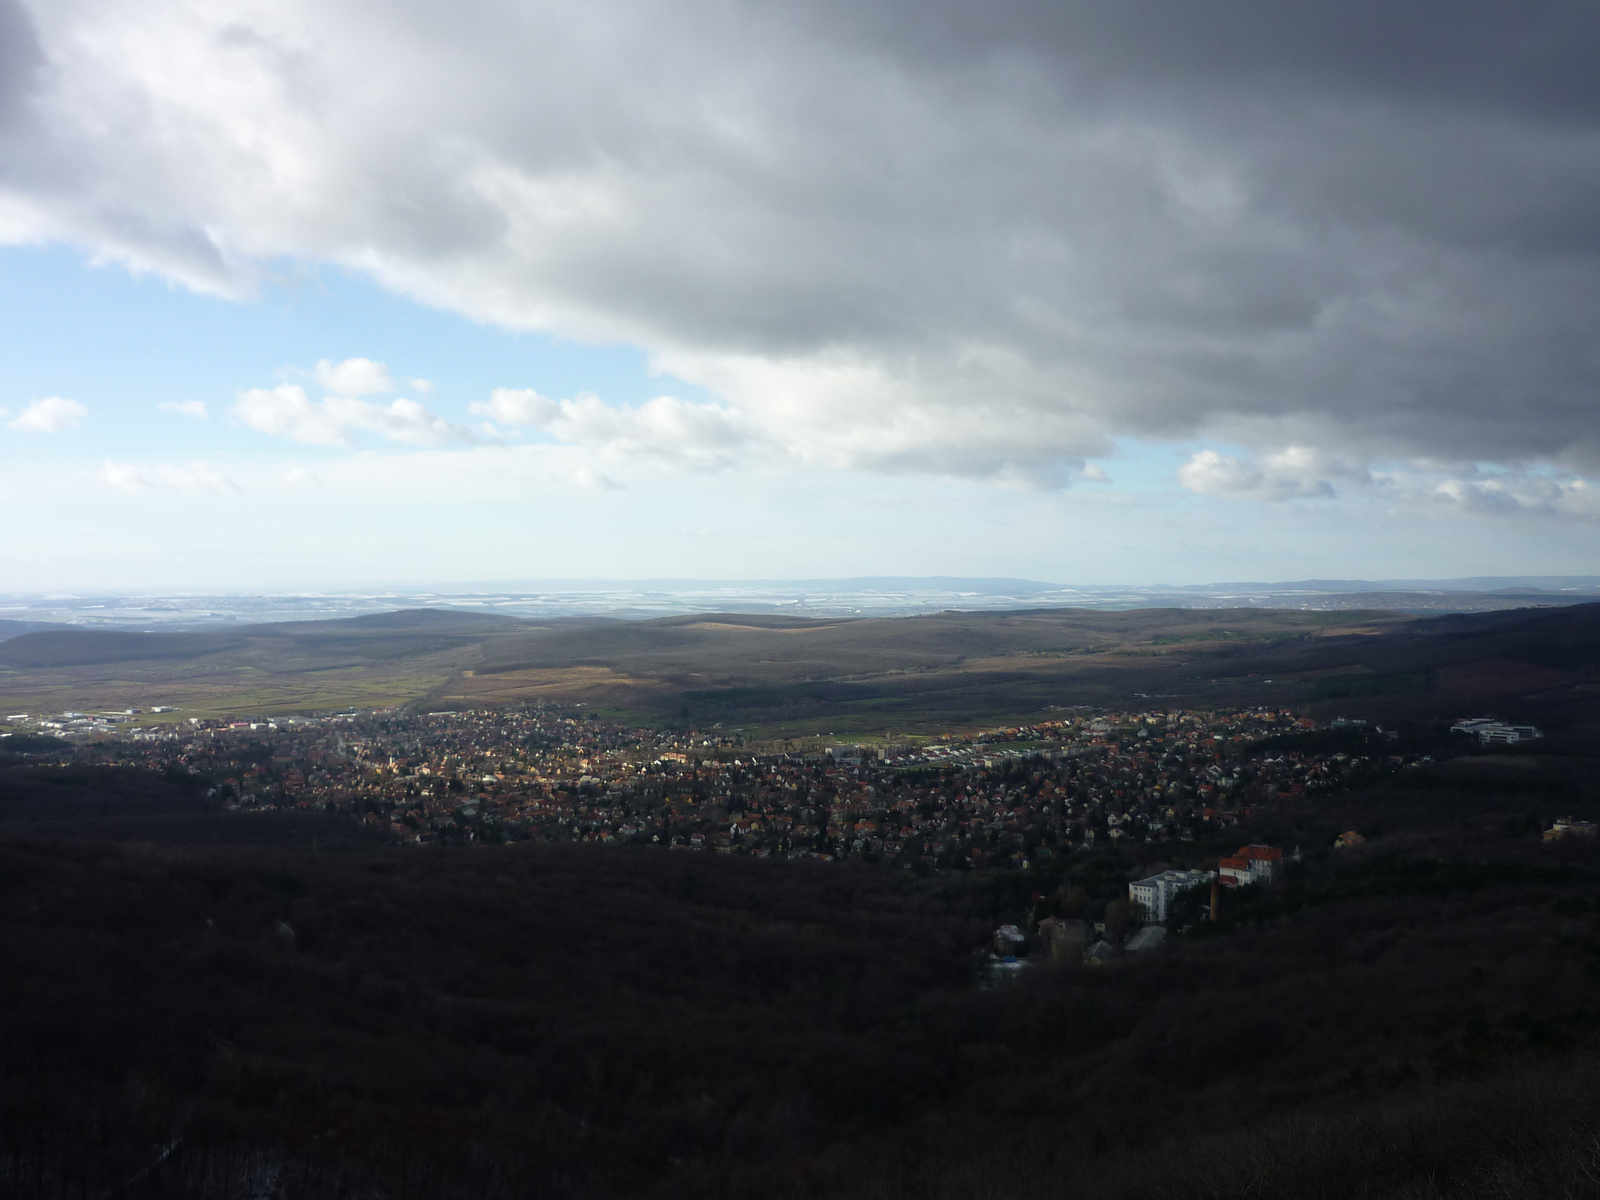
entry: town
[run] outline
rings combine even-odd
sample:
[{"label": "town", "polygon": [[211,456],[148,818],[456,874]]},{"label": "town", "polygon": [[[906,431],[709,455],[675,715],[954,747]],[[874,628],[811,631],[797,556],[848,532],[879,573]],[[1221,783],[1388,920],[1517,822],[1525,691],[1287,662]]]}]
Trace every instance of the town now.
[{"label": "town", "polygon": [[1070,710],[1034,724],[950,734],[937,740],[884,737],[873,742],[755,741],[725,730],[662,731],[619,724],[573,708],[533,707],[428,714],[373,710],[256,720],[175,720],[140,726],[145,714],[10,716],[12,730],[59,730],[62,760],[137,766],[203,776],[226,807],[245,812],[306,809],[347,812],[375,832],[405,843],[568,841],[648,844],[676,850],[882,862],[921,872],[1028,867],[1049,857],[1120,843],[1179,843],[1218,833],[1258,806],[1305,798],[1358,777],[1415,765],[1426,756],[1323,754],[1281,748],[1316,723],[1283,710],[1137,712]]}]

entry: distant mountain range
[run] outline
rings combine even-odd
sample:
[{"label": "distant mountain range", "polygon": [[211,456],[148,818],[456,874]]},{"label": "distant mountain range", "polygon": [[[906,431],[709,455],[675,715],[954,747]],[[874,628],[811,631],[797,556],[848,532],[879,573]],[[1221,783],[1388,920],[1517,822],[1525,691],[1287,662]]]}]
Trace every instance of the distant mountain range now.
[{"label": "distant mountain range", "polygon": [[1600,594],[1600,576],[1479,576],[1450,579],[1323,580],[1318,579],[1289,582],[1241,582],[1183,586],[1170,589],[1155,587],[1146,590],[1203,591],[1237,591],[1263,589],[1284,593],[1299,591],[1330,592],[1364,592],[1377,593],[1399,591],[1481,592],[1485,593],[1508,592],[1522,593],[1533,592]]},{"label": "distant mountain range", "polygon": [[692,579],[489,581],[435,589],[378,589],[342,593],[13,595],[0,597],[0,640],[51,627],[85,627],[127,631],[190,630],[294,621],[330,620],[419,608],[536,618],[585,617],[640,619],[713,612],[771,613],[813,617],[900,616],[939,612],[1071,607],[1110,610],[1156,607],[1330,610],[1373,609],[1422,614],[1483,611],[1600,599],[1599,576],[1484,576],[1449,579],[1313,580],[1192,585],[1072,585],[1016,578],[941,576],[881,576],[788,580],[702,580]]},{"label": "distant mountain range", "polygon": [[1446,579],[1243,581],[1180,585],[1156,584],[1076,584],[1007,577],[926,576],[865,576],[795,579],[705,579],[685,578],[505,580],[482,581],[459,588],[464,592],[519,591],[578,593],[629,591],[686,594],[721,589],[791,591],[952,591],[999,595],[1024,592],[1078,593],[1279,591],[1384,592],[1402,590],[1483,592],[1501,590],[1583,591],[1600,596],[1600,575],[1576,576],[1482,576]]}]

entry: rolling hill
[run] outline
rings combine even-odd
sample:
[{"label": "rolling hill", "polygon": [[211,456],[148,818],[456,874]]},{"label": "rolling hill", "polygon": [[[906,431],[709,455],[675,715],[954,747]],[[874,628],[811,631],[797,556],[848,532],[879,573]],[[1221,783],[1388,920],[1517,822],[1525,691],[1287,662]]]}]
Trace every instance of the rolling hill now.
[{"label": "rolling hill", "polygon": [[646,621],[582,618],[533,620],[419,609],[340,620],[259,625],[220,632],[140,633],[55,629],[25,633],[0,643],[0,705],[22,712],[177,704],[188,715],[295,712],[351,706],[484,706],[542,701],[580,704],[642,722],[719,723],[793,733],[910,729],[1029,717],[1070,705],[1197,707],[1266,704],[1381,718],[1415,710],[1439,717],[1464,706],[1562,707],[1581,714],[1600,693],[1600,604],[1415,619],[1390,612],[1150,609],[1114,612],[1069,609],[828,620],[730,614],[679,616]]}]

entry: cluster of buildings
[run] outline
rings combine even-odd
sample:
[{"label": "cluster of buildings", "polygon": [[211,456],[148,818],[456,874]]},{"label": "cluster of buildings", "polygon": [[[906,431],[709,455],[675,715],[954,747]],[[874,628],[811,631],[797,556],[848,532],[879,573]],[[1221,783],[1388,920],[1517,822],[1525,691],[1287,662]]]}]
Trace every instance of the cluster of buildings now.
[{"label": "cluster of buildings", "polygon": [[[12,713],[5,717],[6,724],[12,727],[28,728],[58,736],[85,736],[101,733],[112,733],[133,722],[140,716],[142,710],[136,707],[110,711],[94,712],[66,711],[52,715],[36,717],[28,713]],[[174,711],[170,706],[158,706],[149,710],[154,713],[166,713]]]},{"label": "cluster of buildings", "polygon": [[1163,924],[1172,916],[1172,903],[1179,895],[1196,887],[1216,882],[1222,888],[1235,888],[1248,885],[1270,885],[1281,880],[1285,863],[1284,851],[1276,847],[1257,844],[1242,846],[1234,855],[1220,858],[1216,870],[1192,869],[1168,870],[1128,884],[1128,898],[1133,912],[1147,924]]},{"label": "cluster of buildings", "polygon": [[1254,806],[1305,797],[1363,773],[1406,766],[1403,758],[1259,749],[1264,738],[1284,747],[1312,723],[1278,710],[1127,712],[1080,709],[1042,722],[924,740],[836,746],[752,743],[714,729],[672,732],[626,726],[570,709],[532,708],[423,714],[381,711],[242,721],[186,720],[112,729],[66,743],[75,758],[187,770],[205,775],[228,806],[244,811],[291,808],[345,810],[377,832],[408,843],[543,840],[644,843],[693,851],[884,861],[919,870],[1030,866],[1037,859],[1110,844],[1186,842],[1228,827]]},{"label": "cluster of buildings", "polygon": [[1463,718],[1451,726],[1451,733],[1460,733],[1476,737],[1481,744],[1514,744],[1535,740],[1543,736],[1534,725],[1510,724],[1498,721],[1491,717]]},{"label": "cluster of buildings", "polygon": [[[1217,919],[1220,893],[1246,885],[1270,885],[1282,880],[1286,858],[1281,848],[1252,843],[1219,860],[1216,869],[1168,869],[1127,884],[1127,915],[1137,928],[1112,928],[1109,909],[1106,921],[1089,921],[1078,917],[1046,916],[1035,921],[1032,908],[1027,915],[1029,933],[1016,924],[1004,924],[995,931],[985,966],[991,981],[1007,973],[1035,962],[1078,962],[1092,966],[1102,965],[1121,954],[1137,954],[1161,945],[1176,914],[1175,902],[1186,893],[1209,888],[1211,896],[1201,904],[1212,920]],[[1035,895],[1035,905],[1044,897]]]}]

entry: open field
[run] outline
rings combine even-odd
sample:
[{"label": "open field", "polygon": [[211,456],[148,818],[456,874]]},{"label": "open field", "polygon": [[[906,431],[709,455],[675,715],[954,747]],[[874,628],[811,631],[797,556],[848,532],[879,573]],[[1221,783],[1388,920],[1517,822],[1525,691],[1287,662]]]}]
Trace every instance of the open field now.
[{"label": "open field", "polygon": [[1238,655],[1289,643],[1347,642],[1400,626],[1409,618],[1389,614],[1331,614],[1248,610],[1218,614],[1167,609],[1117,613],[1058,610],[1018,613],[954,613],[899,619],[816,621],[763,617],[676,618],[625,625],[606,623],[511,632],[482,646],[483,662],[436,695],[441,705],[492,703],[514,696],[564,697],[605,710],[643,711],[658,720],[737,725],[756,736],[929,732],[955,724],[1028,717],[1071,704],[1119,704],[1181,688],[1221,702],[1236,688],[1210,683],[1212,673]]},{"label": "open field", "polygon": [[[170,680],[159,676],[102,678],[81,671],[16,679],[13,672],[0,672],[6,712],[114,711],[160,705],[177,707],[184,717],[211,718],[273,715],[333,710],[349,707],[399,707],[448,682],[450,673],[424,674],[425,665],[419,664],[415,672],[389,672],[352,667],[315,672],[279,673],[241,668]],[[140,716],[145,723],[172,719],[146,712]]]},{"label": "open field", "polygon": [[816,620],[753,616],[680,617],[649,621],[580,620],[535,622],[427,612],[256,627],[217,633],[141,634],[51,630],[0,641],[0,708],[30,712],[176,705],[188,716],[267,715],[359,706],[486,706],[543,701],[580,704],[649,721],[740,721],[791,736],[840,730],[909,729],[1034,712],[1054,704],[1120,702],[1137,690],[1169,690],[1169,676],[1194,664],[1303,640],[1364,638],[1408,619],[1391,614],[1291,613],[1251,610],[1219,614],[1170,609],[1133,612],[952,613],[912,618]]},{"label": "open field", "polygon": [[1444,715],[1458,708],[1516,701],[1534,694],[1579,695],[1600,663],[1600,607],[1584,606],[1420,620],[1384,613],[1150,610],[1120,613],[1061,611],[826,622],[724,617],[512,631],[481,648],[483,662],[436,694],[439,704],[493,703],[518,695],[567,698],[598,708],[650,713],[656,720],[742,728],[755,737],[931,732],[954,725],[1032,719],[1071,705],[1151,707],[1291,706],[1321,713],[1375,716],[1420,706]]},{"label": "open field", "polygon": [[1421,619],[1390,613],[1156,609],[1121,612],[1059,610],[848,620],[722,615],[631,622],[586,619],[529,621],[429,611],[194,634],[130,634],[49,630],[0,641],[0,710],[38,712],[177,705],[185,716],[268,715],[368,706],[476,707],[538,702],[577,704],[633,723],[735,727],[757,737],[929,732],[970,723],[1033,719],[1071,705],[1182,707],[1266,705],[1379,717],[1400,708],[1451,711],[1547,696],[1582,700],[1600,680],[1600,606],[1571,607]]},{"label": "open field", "polygon": [[269,715],[362,706],[390,707],[416,701],[456,676],[491,623],[475,618],[447,618],[448,630],[426,615],[395,621],[390,616],[255,627],[215,634],[135,634],[78,630],[32,633],[0,642],[0,705],[8,712],[96,711],[169,705],[179,707],[185,716]]}]

